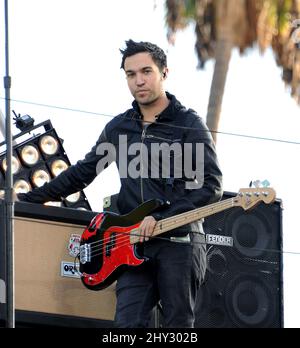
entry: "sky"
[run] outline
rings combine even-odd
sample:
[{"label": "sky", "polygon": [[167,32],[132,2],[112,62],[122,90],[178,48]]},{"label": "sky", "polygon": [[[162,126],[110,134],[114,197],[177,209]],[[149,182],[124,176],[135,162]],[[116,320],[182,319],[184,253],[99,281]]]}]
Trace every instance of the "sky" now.
[{"label": "sky", "polygon": [[[30,114],[35,120],[35,124],[50,119],[59,136],[64,139],[64,147],[72,164],[83,157],[94,144],[106,123],[113,117],[131,106],[132,98],[128,90],[124,74],[120,67],[121,56],[119,50],[129,38],[139,41],[152,41],[164,49],[168,56],[169,75],[165,87],[185,105],[194,109],[205,119],[214,62],[208,62],[204,70],[196,70],[197,59],[194,52],[194,34],[192,25],[177,35],[176,45],[172,48],[167,41],[164,21],[163,0],[117,0],[113,1],[95,0],[15,0],[10,2],[9,35],[12,109],[21,114]],[[271,50],[262,55],[254,48],[241,58],[237,51],[233,51],[224,95],[217,147],[218,155],[223,173],[225,191],[236,192],[243,187],[248,187],[249,181],[257,179],[267,179],[275,189],[283,204],[284,297],[285,327],[300,327],[300,320],[298,315],[300,286],[297,275],[300,262],[300,238],[298,216],[300,129],[300,108],[289,94],[281,79],[281,71],[276,65]],[[100,174],[85,192],[94,211],[102,211],[103,198],[118,192],[120,185],[115,165],[111,165],[107,170]],[[4,77],[4,33],[2,24],[0,28],[0,74]],[[244,135],[283,140],[273,141],[246,138],[237,135]],[[3,16],[4,0],[1,0],[0,23],[4,23]],[[0,98],[0,108],[4,114],[4,101]],[[4,88],[0,85],[0,97],[4,98]],[[18,133],[17,129],[13,126],[13,132]]]}]

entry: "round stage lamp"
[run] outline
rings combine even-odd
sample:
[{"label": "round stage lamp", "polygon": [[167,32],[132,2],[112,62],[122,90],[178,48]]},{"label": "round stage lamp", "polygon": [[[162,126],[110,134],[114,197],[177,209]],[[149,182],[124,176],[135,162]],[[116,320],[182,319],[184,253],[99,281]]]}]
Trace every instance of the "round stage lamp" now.
[{"label": "round stage lamp", "polygon": [[66,197],[66,200],[71,203],[76,203],[80,198],[80,192],[75,192],[77,193],[74,193]]},{"label": "round stage lamp", "polygon": [[27,145],[23,147],[21,151],[21,157],[24,162],[28,165],[31,166],[37,163],[40,157],[39,154],[38,150],[33,146],[31,145]]},{"label": "round stage lamp", "polygon": [[53,137],[49,135],[46,135],[42,137],[40,141],[40,146],[43,152],[47,155],[54,155],[58,150],[58,141]]},{"label": "round stage lamp", "polygon": [[33,184],[37,187],[41,187],[42,186],[46,183],[50,182],[50,176],[45,170],[41,169],[39,169],[34,172],[32,176],[32,180]]},{"label": "round stage lamp", "polygon": [[68,164],[65,161],[61,160],[55,160],[51,165],[51,170],[52,174],[56,177],[57,176],[68,168]]},{"label": "round stage lamp", "polygon": [[13,186],[16,193],[27,193],[31,190],[31,186],[30,185],[26,180],[22,179],[20,179],[15,182],[14,186]]},{"label": "round stage lamp", "polygon": [[[20,170],[21,165],[19,160],[14,156],[12,156],[12,174],[17,174]],[[2,164],[3,170],[6,171],[7,169],[7,163],[6,158],[4,158]]]}]

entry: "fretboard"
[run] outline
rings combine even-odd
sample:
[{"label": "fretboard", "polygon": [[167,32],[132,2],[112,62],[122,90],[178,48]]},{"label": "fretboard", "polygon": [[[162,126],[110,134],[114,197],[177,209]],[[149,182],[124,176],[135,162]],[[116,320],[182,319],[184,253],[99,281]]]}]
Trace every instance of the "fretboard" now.
[{"label": "fretboard", "polygon": [[[158,221],[155,227],[153,232],[152,237],[156,236],[174,229],[190,223],[223,211],[230,208],[234,206],[234,198],[230,198],[225,200],[186,212]],[[131,231],[130,243],[133,244],[139,242],[138,230],[135,229]]]}]

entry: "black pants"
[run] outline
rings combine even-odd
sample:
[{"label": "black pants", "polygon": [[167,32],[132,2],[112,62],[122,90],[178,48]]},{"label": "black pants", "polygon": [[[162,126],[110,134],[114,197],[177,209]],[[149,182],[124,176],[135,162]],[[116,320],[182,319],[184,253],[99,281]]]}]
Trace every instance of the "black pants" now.
[{"label": "black pants", "polygon": [[155,240],[145,243],[144,250],[144,255],[149,259],[141,265],[136,267],[130,268],[119,277],[116,288],[117,302],[115,321],[116,327],[128,327],[135,328],[142,327],[147,328],[149,324],[154,306],[160,301],[162,309],[164,327],[173,327],[180,328],[193,327],[194,323],[194,309],[198,289],[204,278],[206,267],[206,252],[203,235],[190,233],[191,243],[184,243],[172,242],[169,240]]}]

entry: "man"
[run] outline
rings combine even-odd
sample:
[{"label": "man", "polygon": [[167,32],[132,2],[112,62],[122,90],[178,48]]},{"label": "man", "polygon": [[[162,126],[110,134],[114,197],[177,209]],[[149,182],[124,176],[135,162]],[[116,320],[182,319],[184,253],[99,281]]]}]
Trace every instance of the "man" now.
[{"label": "man", "polygon": [[137,267],[130,268],[121,274],[117,281],[116,291],[117,301],[115,323],[117,327],[148,327],[152,310],[160,300],[165,327],[194,327],[194,308],[198,289],[203,280],[206,267],[206,254],[201,223],[192,223],[168,232],[158,238],[150,238],[157,221],[213,202],[220,199],[222,192],[222,175],[218,164],[213,142],[208,129],[198,115],[191,109],[187,110],[175,97],[164,90],[164,82],[168,76],[167,59],[162,49],[148,42],[135,42],[129,39],[124,50],[120,50],[122,55],[121,67],[125,72],[129,89],[134,98],[132,108],[117,116],[106,125],[96,144],[83,160],[78,162],[49,183],[27,194],[19,194],[19,200],[40,203],[57,200],[82,189],[92,182],[95,177],[115,159],[121,177],[121,188],[118,197],[118,208],[121,214],[126,214],[143,202],[156,198],[168,203],[160,210],[144,218],[139,228],[139,238],[147,261]]}]

